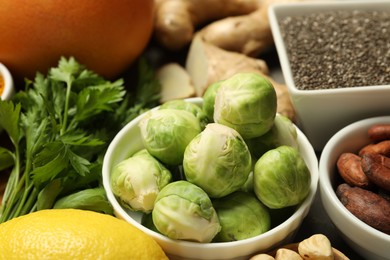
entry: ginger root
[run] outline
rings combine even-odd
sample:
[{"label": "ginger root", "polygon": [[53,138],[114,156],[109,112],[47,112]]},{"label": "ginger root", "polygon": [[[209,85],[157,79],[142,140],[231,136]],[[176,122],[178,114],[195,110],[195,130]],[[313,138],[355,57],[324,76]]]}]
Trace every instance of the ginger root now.
[{"label": "ginger root", "polygon": [[183,0],[155,0],[155,13],[154,32],[156,41],[169,50],[176,51],[181,49],[189,45],[197,28],[205,23],[221,19],[230,16],[234,16],[248,14],[259,8],[261,4],[262,0]]},{"label": "ginger root", "polygon": [[204,41],[229,51],[238,52],[252,57],[256,57],[261,53],[272,46],[274,42],[268,20],[265,18],[263,9],[258,9],[258,10],[247,15],[243,15],[234,17],[230,17],[216,21],[202,28],[199,32]]},{"label": "ginger root", "polygon": [[268,74],[268,67],[264,60],[249,57],[239,53],[227,51],[205,42],[201,38],[197,33],[193,39],[187,57],[185,67],[191,78],[197,96],[202,96],[209,85],[220,80],[223,80],[239,72],[256,72],[268,78],[274,86],[277,96],[278,103],[277,108],[277,112],[289,118],[290,120],[295,121],[295,111],[292,105],[288,91],[286,86],[275,82]]},{"label": "ginger root", "polygon": [[191,77],[197,96],[202,96],[209,85],[214,82],[228,78],[239,72],[260,72],[265,75],[269,73],[268,67],[265,61],[248,57],[239,53],[225,51],[213,45],[205,43],[197,34],[193,39],[187,55],[185,67]]},{"label": "ginger root", "polygon": [[271,4],[278,3],[297,2],[301,0],[264,0],[257,10],[254,11],[249,14],[239,15],[241,16],[228,17],[215,21],[204,27],[199,31],[204,41],[221,48],[230,51],[238,52],[252,57],[256,57],[272,47],[274,43],[268,17],[268,9]]},{"label": "ginger root", "polygon": [[159,68],[156,73],[156,77],[159,81],[161,85],[161,92],[160,102],[163,103],[170,100],[187,98],[195,96],[195,88],[193,87],[191,79],[184,67],[177,63],[171,62],[173,63],[168,63]]}]

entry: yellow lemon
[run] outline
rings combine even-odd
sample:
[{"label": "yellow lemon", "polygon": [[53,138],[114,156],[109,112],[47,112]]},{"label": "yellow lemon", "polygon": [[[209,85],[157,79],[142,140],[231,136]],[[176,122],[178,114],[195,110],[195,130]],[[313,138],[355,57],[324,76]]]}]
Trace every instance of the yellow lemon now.
[{"label": "yellow lemon", "polygon": [[0,259],[84,259],[168,259],[164,252],[157,242],[140,230],[122,220],[112,216],[85,210],[67,209],[50,209],[39,211],[10,220],[0,225]]}]

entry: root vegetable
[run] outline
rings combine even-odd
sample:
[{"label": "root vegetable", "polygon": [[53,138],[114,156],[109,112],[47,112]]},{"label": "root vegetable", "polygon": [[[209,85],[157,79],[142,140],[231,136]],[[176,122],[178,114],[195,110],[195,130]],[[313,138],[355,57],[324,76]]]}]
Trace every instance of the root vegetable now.
[{"label": "root vegetable", "polygon": [[252,57],[256,57],[268,49],[272,47],[274,43],[267,12],[270,4],[289,2],[296,2],[300,0],[265,0],[259,8],[251,13],[233,17],[228,17],[211,23],[200,30],[199,33],[204,41],[221,48],[230,51],[238,52]]},{"label": "root vegetable", "polygon": [[367,224],[385,233],[390,234],[390,202],[378,195],[373,192],[357,187],[352,187],[345,183],[338,185],[336,193],[340,200],[343,205],[353,214],[358,218]]},{"label": "root vegetable", "polygon": [[189,45],[191,41],[196,28],[203,24],[230,16],[233,16],[247,14],[259,8],[261,4],[261,0],[183,0],[156,0],[155,17],[155,22],[154,29],[156,40],[163,46],[170,50],[179,50]]},{"label": "root vegetable", "polygon": [[213,83],[227,78],[239,72],[255,72],[267,77],[274,86],[278,100],[278,105],[277,112],[281,113],[293,121],[295,120],[295,112],[292,105],[289,94],[285,85],[280,84],[268,76],[269,73],[267,65],[264,60],[252,58],[242,54],[234,52],[226,51],[203,41],[198,34],[193,39],[187,57],[185,67],[191,77],[195,90],[197,96],[202,96],[207,88]]},{"label": "root vegetable", "polygon": [[191,79],[189,75],[185,69],[180,64],[176,63],[167,63],[158,69],[156,73],[156,77],[159,81],[161,85],[161,95],[160,102],[163,103],[170,100],[187,98],[195,96],[195,90],[192,84]]},{"label": "root vegetable", "polygon": [[260,9],[250,14],[234,17],[229,17],[212,23],[200,30],[200,35],[204,41],[229,51],[238,52],[253,57],[259,56],[259,54],[273,45],[273,40],[272,35],[268,21],[263,15],[264,11]]},{"label": "root vegetable", "polygon": [[290,96],[286,85],[280,83],[275,81],[275,80],[270,77],[265,75],[270,81],[273,85],[275,89],[277,96],[277,112],[285,116],[295,123],[296,119],[296,115],[295,110],[292,104]]},{"label": "root vegetable", "polygon": [[349,153],[347,152],[340,155],[337,161],[337,168],[340,175],[346,183],[353,186],[357,186],[363,188],[371,186],[371,182],[370,181],[364,172],[362,168],[362,158],[354,153]]},{"label": "root vegetable", "polygon": [[199,37],[195,36],[191,44],[187,57],[185,67],[189,74],[193,82],[197,96],[202,96],[209,85],[215,82],[229,78],[238,72],[259,72],[263,74],[268,74],[269,72],[267,64],[263,60],[250,58],[244,55],[238,53],[226,51],[205,42]]}]

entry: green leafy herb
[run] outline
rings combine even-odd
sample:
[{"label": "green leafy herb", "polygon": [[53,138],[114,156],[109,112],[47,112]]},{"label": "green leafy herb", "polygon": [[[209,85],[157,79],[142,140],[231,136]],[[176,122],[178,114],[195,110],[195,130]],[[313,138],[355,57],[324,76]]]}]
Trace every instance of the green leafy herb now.
[{"label": "green leafy herb", "polygon": [[[121,127],[146,110],[158,105],[160,89],[158,81],[154,79],[154,72],[143,57],[139,60],[138,75],[138,82],[135,93],[128,92],[122,79],[111,82],[87,69],[73,58],[66,59],[62,57],[57,67],[50,69],[47,76],[38,73],[33,81],[26,80],[25,90],[19,91],[11,101],[0,101],[0,128],[4,129],[12,143],[13,149],[0,147],[1,170],[10,169],[10,175],[0,209],[0,223],[21,215],[41,209],[51,208],[55,205],[75,205],[75,198],[83,198],[85,208],[100,211],[111,214],[112,210],[107,208],[108,202],[101,184],[101,173],[102,159],[108,144]],[[83,208],[82,201],[77,208]]]},{"label": "green leafy herb", "polygon": [[62,208],[73,208],[78,209],[91,210],[107,214],[113,214],[113,208],[107,200],[105,191],[102,186],[97,188],[86,189],[75,193],[71,194],[60,199],[54,204],[53,208],[57,209]]}]

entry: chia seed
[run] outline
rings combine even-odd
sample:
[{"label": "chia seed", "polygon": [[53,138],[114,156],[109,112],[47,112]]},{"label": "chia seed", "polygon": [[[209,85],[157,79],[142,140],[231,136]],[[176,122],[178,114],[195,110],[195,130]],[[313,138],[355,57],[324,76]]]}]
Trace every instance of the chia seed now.
[{"label": "chia seed", "polygon": [[285,43],[294,81],[297,88],[303,90],[327,89],[379,85],[390,85],[390,13],[383,11],[360,11],[356,10],[350,11],[330,11],[297,16],[289,16],[279,21],[281,32]]}]

